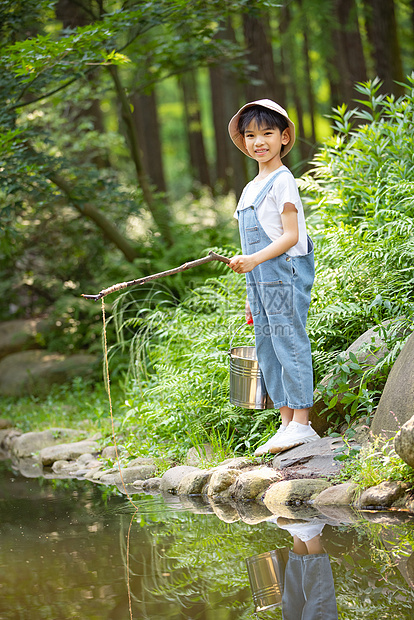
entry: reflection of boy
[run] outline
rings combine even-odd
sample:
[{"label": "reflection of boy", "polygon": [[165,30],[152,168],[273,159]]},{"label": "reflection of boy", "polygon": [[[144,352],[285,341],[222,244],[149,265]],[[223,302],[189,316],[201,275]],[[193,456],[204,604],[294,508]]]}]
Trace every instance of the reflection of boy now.
[{"label": "reflection of boy", "polygon": [[275,453],[290,447],[320,438],[309,425],[309,410],[313,403],[313,375],[310,343],[305,328],[314,274],[313,243],[307,235],[302,206],[294,178],[281,160],[292,148],[295,138],[295,129],[285,110],[275,102],[265,99],[246,104],[230,121],[229,130],[232,140],[244,153],[257,161],[259,168],[257,177],[246,186],[238,205],[237,212],[243,254],[234,256],[228,265],[236,272],[246,274],[247,291],[246,318],[254,321],[257,356],[267,389],[275,407],[280,410],[282,424],[274,436],[256,450],[255,455],[259,456],[270,452]]},{"label": "reflection of boy", "polygon": [[324,551],[321,540],[321,534],[324,524],[315,520],[303,523],[295,523],[288,519],[278,518],[276,522],[279,527],[288,531],[293,537],[293,548],[289,553],[289,558],[286,565],[284,579],[284,587],[282,599],[282,610],[283,620],[337,620],[338,616],[332,571],[328,554]]}]

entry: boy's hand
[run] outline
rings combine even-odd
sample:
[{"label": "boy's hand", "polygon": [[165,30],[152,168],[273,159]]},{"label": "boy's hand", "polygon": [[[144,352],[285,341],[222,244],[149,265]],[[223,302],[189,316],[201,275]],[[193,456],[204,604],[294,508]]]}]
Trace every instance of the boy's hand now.
[{"label": "boy's hand", "polygon": [[236,255],[232,257],[229,263],[230,268],[237,273],[247,273],[253,270],[256,265],[258,264],[253,255]]}]

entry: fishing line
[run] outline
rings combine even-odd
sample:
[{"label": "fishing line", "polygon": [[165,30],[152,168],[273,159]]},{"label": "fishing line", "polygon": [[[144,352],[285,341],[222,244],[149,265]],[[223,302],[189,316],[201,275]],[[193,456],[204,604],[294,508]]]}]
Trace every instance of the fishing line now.
[{"label": "fishing line", "polygon": [[117,463],[122,485],[129,502],[134,506],[135,511],[131,519],[128,531],[127,540],[126,566],[127,578],[127,585],[130,619],[133,620],[132,609],[132,599],[130,586],[129,563],[130,534],[133,521],[135,516],[138,512],[138,506],[135,504],[127,490],[123,478],[115,432],[110,384],[107,341],[106,326],[106,319],[104,301],[103,297],[101,301],[102,307],[103,335],[104,351],[104,363],[106,386],[108,397],[111,421],[112,434],[112,438],[115,449]]}]

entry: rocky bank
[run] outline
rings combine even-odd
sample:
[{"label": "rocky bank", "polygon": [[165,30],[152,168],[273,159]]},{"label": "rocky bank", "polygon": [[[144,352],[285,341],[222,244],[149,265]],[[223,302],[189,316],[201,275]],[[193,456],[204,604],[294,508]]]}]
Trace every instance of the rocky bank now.
[{"label": "rocky bank", "polygon": [[[384,482],[374,487],[362,490],[354,483],[333,484],[332,479],[340,470],[342,463],[334,458],[343,445],[342,439],[326,437],[312,443],[289,449],[268,460],[239,457],[226,460],[213,467],[202,467],[211,451],[209,446],[205,446],[201,456],[194,447],[188,452],[186,465],[172,466],[161,476],[157,476],[157,465],[153,458],[138,457],[121,466],[116,465],[115,447],[100,448],[99,436],[87,437],[72,429],[54,428],[39,432],[22,433],[5,420],[0,420],[0,458],[10,460],[12,468],[25,477],[74,478],[97,484],[116,487],[122,493],[131,495],[139,493],[174,495],[179,497],[181,501],[199,509],[216,512],[220,518],[231,521],[242,519],[248,522],[258,522],[275,514],[289,518],[299,518],[305,507],[308,515],[310,508],[317,513],[332,517],[340,511],[342,520],[347,513],[349,518],[358,510],[398,509],[414,515],[414,498],[406,482]],[[403,452],[408,450],[409,437],[413,441],[414,419],[401,428],[396,444]]]}]

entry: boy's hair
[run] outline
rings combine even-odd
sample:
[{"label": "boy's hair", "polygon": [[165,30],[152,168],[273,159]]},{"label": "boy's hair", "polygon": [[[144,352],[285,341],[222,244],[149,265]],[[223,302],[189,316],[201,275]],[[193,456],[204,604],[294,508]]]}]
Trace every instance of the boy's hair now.
[{"label": "boy's hair", "polygon": [[241,112],[238,122],[238,130],[242,136],[252,121],[256,122],[258,128],[264,127],[277,128],[282,132],[289,127],[286,117],[275,111],[259,105],[255,105],[249,107]]}]

